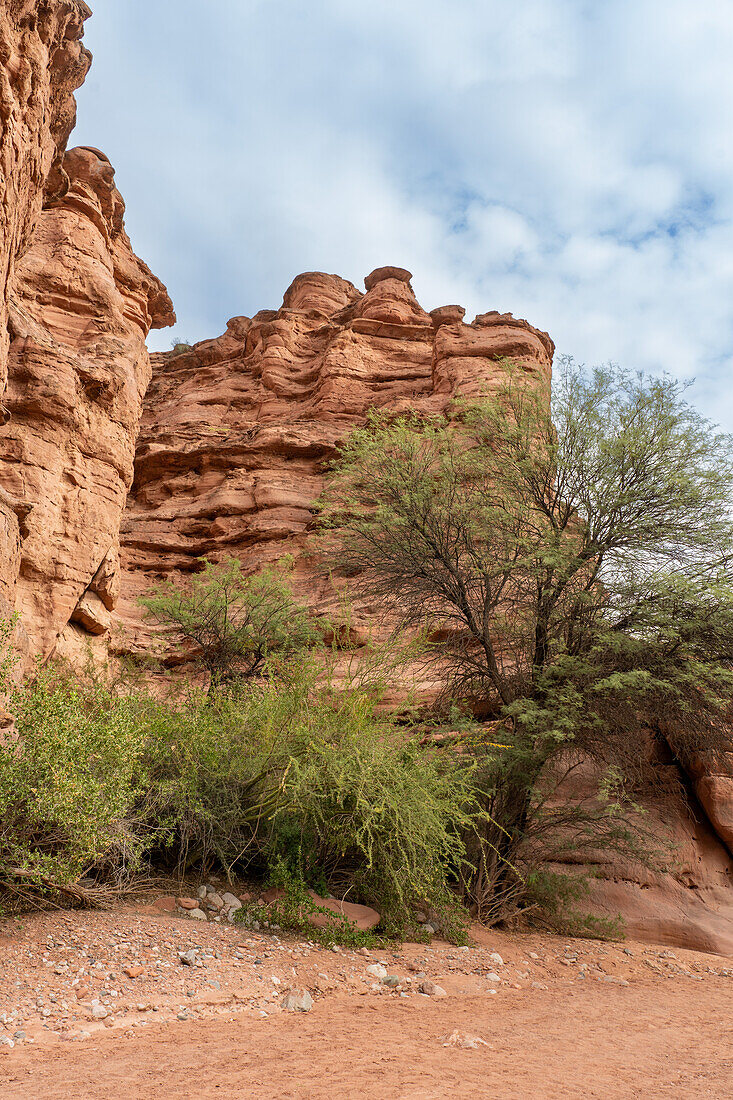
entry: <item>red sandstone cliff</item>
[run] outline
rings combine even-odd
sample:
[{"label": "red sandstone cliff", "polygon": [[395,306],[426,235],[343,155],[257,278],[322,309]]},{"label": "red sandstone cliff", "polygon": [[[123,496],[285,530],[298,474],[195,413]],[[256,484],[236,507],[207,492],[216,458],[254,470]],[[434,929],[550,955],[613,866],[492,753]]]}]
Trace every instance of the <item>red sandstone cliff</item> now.
[{"label": "red sandstone cliff", "polygon": [[[86,4],[79,0],[40,5],[34,0],[4,0],[0,6],[0,350],[0,424],[8,418],[2,402],[6,385],[9,342],[8,301],[14,279],[16,261],[26,250],[46,194],[62,194],[66,183],[60,163],[75,119],[74,91],[83,81],[92,59],[81,43],[84,19],[91,14]],[[23,507],[0,492],[0,610],[5,614],[14,603],[14,588],[20,561],[20,528],[24,515]]]},{"label": "red sandstone cliff", "polygon": [[37,0],[4,0],[0,8],[0,122],[3,131],[0,140],[0,262],[2,266],[2,291],[0,298],[0,394],[4,388],[9,337],[7,329],[7,295],[13,280],[16,259],[26,250],[45,199],[62,196],[69,184],[61,162],[77,114],[73,92],[83,83],[92,58],[81,42],[84,21],[91,13],[84,0],[59,0],[55,3],[38,4]]},{"label": "red sandstone cliff", "polygon": [[124,204],[114,185],[114,173],[105,156],[91,149],[75,149],[66,154],[62,165],[70,180],[68,194],[45,205],[23,258],[18,262],[8,304],[11,332],[6,403],[12,418],[0,432],[0,486],[29,507],[21,547],[16,603],[35,652],[46,654],[73,639],[72,620],[95,635],[106,631],[119,587],[117,572],[119,523],[132,477],[135,443],[150,367],[145,340],[150,327],[167,325],[173,320],[172,307],[163,286],[133,253],[123,225]]},{"label": "red sandstone cliff", "polygon": [[[202,555],[214,560],[236,555],[251,569],[289,554],[295,558],[295,586],[316,611],[334,610],[339,592],[319,574],[308,552],[316,500],[323,486],[325,469],[341,439],[364,420],[369,410],[440,412],[458,391],[468,394],[503,378],[505,357],[524,368],[529,385],[549,386],[553,349],[549,337],[510,315],[485,314],[466,325],[462,307],[448,306],[426,313],[414,297],[406,271],[383,267],[365,279],[366,294],[337,276],[314,273],[299,276],[286,292],[280,309],[230,321],[226,334],[184,352],[153,357],[153,379],[147,395],[135,462],[135,480],[122,526],[122,590],[116,646],[123,651],[146,651],[151,640],[135,599],[159,577],[178,574],[182,583]],[[653,873],[609,853],[598,853],[591,903],[599,915],[624,915],[629,931],[642,939],[733,952],[733,863],[724,826],[729,779],[701,772],[697,782],[701,805],[685,797],[678,767],[671,761],[659,761],[659,793],[647,799],[646,823],[669,853],[673,868],[666,874]],[[357,602],[352,622],[356,638],[375,634],[376,608]]]},{"label": "red sandstone cliff", "polygon": [[[465,325],[461,307],[451,306],[425,313],[413,294],[408,271],[383,267],[366,278],[366,294],[338,276],[315,273],[300,274],[286,292],[281,308],[231,320],[225,335],[180,354],[156,356],[138,443],[134,482],[122,531],[124,578],[120,615],[126,630],[125,647],[147,646],[147,634],[135,604],[136,597],[159,575],[190,571],[204,554],[214,561],[234,554],[252,568],[288,554],[296,558],[295,577],[301,594],[322,611],[336,598],[336,591],[320,579],[304,557],[327,462],[335,456],[337,445],[374,408],[441,412],[459,389],[466,393],[501,379],[506,371],[500,360],[508,356],[521,363],[534,384],[548,387],[554,347],[549,337],[508,314],[488,313]],[[369,608],[360,608],[356,617],[368,621]]]}]

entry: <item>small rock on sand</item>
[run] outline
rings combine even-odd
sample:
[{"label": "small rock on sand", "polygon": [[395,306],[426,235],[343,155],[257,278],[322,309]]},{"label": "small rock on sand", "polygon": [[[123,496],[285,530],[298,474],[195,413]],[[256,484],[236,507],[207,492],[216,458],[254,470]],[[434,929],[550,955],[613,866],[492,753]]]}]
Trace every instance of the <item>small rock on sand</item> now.
[{"label": "small rock on sand", "polygon": [[419,992],[427,996],[438,998],[447,996],[446,991],[440,986],[430,981],[424,981],[418,986]]},{"label": "small rock on sand", "polygon": [[284,1010],[292,1012],[309,1012],[313,1004],[313,1000],[309,992],[305,991],[298,992],[293,991],[286,994],[283,998],[281,1003]]},{"label": "small rock on sand", "polygon": [[481,1047],[488,1047],[489,1045],[486,1041],[477,1036],[473,1036],[456,1031],[444,1038],[442,1046],[447,1047],[456,1047],[466,1049],[478,1049]]}]

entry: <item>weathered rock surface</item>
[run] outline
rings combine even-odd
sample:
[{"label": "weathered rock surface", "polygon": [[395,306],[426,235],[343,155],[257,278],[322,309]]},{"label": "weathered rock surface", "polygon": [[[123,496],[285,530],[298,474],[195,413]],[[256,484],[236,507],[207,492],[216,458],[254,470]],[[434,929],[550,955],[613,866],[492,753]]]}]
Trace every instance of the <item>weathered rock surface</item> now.
[{"label": "weathered rock surface", "polygon": [[[135,465],[135,480],[122,526],[122,593],[117,615],[124,630],[122,649],[145,650],[152,641],[135,601],[138,595],[163,575],[177,575],[181,583],[203,555],[215,561],[233,554],[253,570],[286,554],[293,555],[295,587],[316,611],[336,611],[339,592],[317,572],[309,552],[316,500],[324,484],[325,469],[340,440],[375,408],[440,414],[458,392],[469,395],[498,384],[511,364],[524,370],[528,385],[548,388],[554,348],[549,337],[514,317],[489,311],[466,325],[462,306],[448,305],[425,313],[412,292],[408,271],[382,267],[367,277],[363,294],[343,278],[321,273],[301,274],[285,293],[282,308],[231,320],[224,335],[180,353],[153,357],[153,379],[147,395]],[[733,863],[726,848],[726,779],[702,774],[697,780],[698,796],[708,815],[690,811],[676,772],[670,776],[663,803],[650,803],[648,823],[670,857],[669,873],[653,875],[607,853],[600,855],[591,899],[598,915],[623,915],[631,935],[721,952],[730,950],[733,933]],[[375,608],[357,603],[351,627],[355,641],[375,635]]]},{"label": "weathered rock surface", "polygon": [[733,954],[733,858],[711,826],[711,821],[684,797],[677,782],[672,778],[662,796],[643,800],[645,814],[644,827],[650,831],[668,864],[666,873],[654,872],[611,853],[599,853],[590,882],[590,909],[598,916],[614,919],[619,915],[623,918],[625,934],[633,939],[725,954]]},{"label": "weathered rock surface", "polygon": [[64,156],[63,171],[70,183],[67,194],[45,206],[24,256],[17,263],[9,298],[9,314],[12,331],[5,402],[13,417],[0,433],[0,485],[27,510],[15,601],[36,651],[48,654],[72,619],[93,635],[105,632],[119,585],[115,575],[119,522],[130,481],[141,403],[150,374],[145,338],[151,326],[171,323],[173,310],[161,284],[133,254],[123,224],[124,204],[114,185],[114,172],[105,157],[93,150],[77,149]]},{"label": "weathered rock surface", "polygon": [[[74,91],[83,81],[91,60],[81,41],[89,10],[84,0],[5,0],[0,7],[0,435],[0,615],[22,613],[15,640],[22,652],[80,657],[92,641],[103,655],[111,645],[121,651],[145,651],[152,642],[135,600],[158,577],[190,573],[204,554],[215,561],[234,554],[252,569],[292,554],[295,586],[316,611],[331,613],[338,607],[340,581],[327,580],[313,567],[311,531],[326,468],[339,443],[374,408],[440,414],[458,392],[469,396],[499,383],[511,363],[523,371],[528,385],[548,391],[554,346],[548,336],[509,314],[484,313],[466,325],[463,307],[449,304],[427,313],[416,299],[406,269],[381,267],[365,278],[365,293],[336,275],[309,272],[295,279],[278,309],[232,319],[225,334],[181,353],[155,357],[152,386],[142,406],[151,373],[145,338],[150,328],[171,324],[175,318],[165,289],[133,252],[123,224],[124,208],[107,157],[93,149],[65,150],[75,117]],[[652,875],[605,855],[592,891],[597,912],[624,915],[629,931],[641,937],[716,951],[733,949],[733,761],[701,762],[688,777],[699,802],[691,806],[677,782],[649,810],[651,826],[663,845],[674,846],[669,873]],[[350,625],[354,641],[375,634],[375,608],[359,603]]]},{"label": "weathered rock surface", "polygon": [[697,795],[706,813],[718,836],[725,844],[730,852],[733,853],[733,758],[725,774],[712,773],[701,776],[697,781],[695,787]]},{"label": "weathered rock surface", "polygon": [[69,182],[68,193],[45,204],[24,256],[17,263],[8,305],[11,327],[6,404],[13,417],[0,432],[0,486],[29,509],[21,546],[16,602],[35,651],[48,655],[57,645],[65,653],[86,634],[98,635],[106,632],[119,588],[117,573],[119,523],[132,477],[135,442],[150,369],[145,339],[151,326],[169,325],[175,317],[164,287],[133,253],[123,225],[124,203],[114,184],[114,171],[105,156],[93,149],[74,149],[65,155],[61,167]]},{"label": "weathered rock surface", "polygon": [[0,11],[0,256],[3,272],[0,300],[0,614],[21,611],[20,648],[48,656],[67,632],[70,641],[105,631],[118,594],[117,557],[119,520],[130,481],[142,397],[150,375],[145,339],[151,326],[169,324],[174,316],[165,290],[133,253],[123,227],[124,206],[109,161],[95,150],[65,151],[76,116],[74,93],[86,76],[92,58],[81,42],[84,22],[91,12],[84,0],[6,0]]},{"label": "weathered rock surface", "polygon": [[[0,269],[3,273],[0,288],[0,426],[6,422],[8,414],[4,404],[9,343],[8,302],[14,280],[16,262],[27,248],[45,197],[62,195],[68,183],[61,162],[75,118],[74,90],[83,82],[92,57],[81,43],[84,21],[91,13],[83,0],[66,0],[38,6],[37,0],[5,0],[0,11]],[[14,589],[18,571],[23,506],[3,493],[0,497],[0,614],[8,614],[14,603]]]},{"label": "weathered rock surface", "polygon": [[69,185],[62,163],[68,138],[75,123],[76,109],[73,93],[83,82],[92,58],[81,42],[84,21],[91,13],[84,0],[59,0],[55,4],[40,4],[35,0],[5,0],[0,17],[0,119],[3,128],[0,140],[0,258],[3,274],[3,292],[0,302],[0,393],[4,387],[9,339],[7,320],[7,291],[12,283],[16,259],[25,252],[45,199],[62,197]]}]

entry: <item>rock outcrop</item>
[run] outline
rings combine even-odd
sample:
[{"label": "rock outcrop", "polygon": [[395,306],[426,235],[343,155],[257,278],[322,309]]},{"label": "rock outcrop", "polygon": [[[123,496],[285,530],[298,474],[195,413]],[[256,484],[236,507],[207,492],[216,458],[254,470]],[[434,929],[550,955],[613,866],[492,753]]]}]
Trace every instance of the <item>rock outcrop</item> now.
[{"label": "rock outcrop", "polygon": [[[108,158],[92,148],[66,149],[75,118],[74,94],[91,64],[81,36],[90,10],[82,0],[2,0],[0,21],[0,616],[19,610],[18,644],[22,652],[84,659],[88,645],[115,652],[147,652],[153,641],[136,599],[160,577],[186,577],[203,558],[239,557],[250,570],[290,555],[296,589],[319,613],[337,609],[345,580],[331,581],[313,566],[311,531],[328,464],[342,439],[373,410],[441,414],[457,394],[471,396],[504,380],[509,360],[531,386],[548,395],[554,347],[548,336],[509,314],[485,313],[466,324],[463,307],[448,304],[426,313],[412,291],[410,273],[398,267],[383,267],[366,276],[364,292],[336,275],[309,272],[293,280],[280,308],[230,320],[226,334],[186,350],[153,357],[153,374],[145,342],[149,330],[175,321],[167,290],[134,253],[124,228],[124,208]],[[630,932],[640,937],[716,951],[733,951],[733,761],[702,762],[682,778],[673,764],[648,806],[650,827],[672,854],[668,874],[650,874],[600,853],[592,897],[597,913],[624,915]],[[356,640],[375,634],[375,607],[358,603],[349,626]]]},{"label": "rock outcrop", "polygon": [[[3,0],[0,15],[0,426],[9,417],[2,401],[6,386],[9,343],[8,302],[15,275],[15,263],[27,248],[46,196],[62,195],[67,185],[61,162],[75,119],[74,91],[83,82],[92,58],[81,42],[84,22],[91,12],[83,0],[60,0],[53,4],[38,5],[37,0]],[[25,517],[23,505],[0,493],[0,613],[5,614],[12,608],[19,563],[21,528]]]},{"label": "rock outcrop", "polygon": [[[683,773],[672,752],[659,743],[654,749],[654,782],[634,796],[642,810],[636,821],[645,838],[644,847],[655,855],[654,868],[615,850],[581,851],[567,857],[566,870],[580,867],[588,877],[590,895],[581,908],[588,908],[594,915],[610,920],[623,918],[625,932],[631,939],[733,955],[733,854],[719,831],[716,816],[698,801],[691,778]],[[582,770],[574,772],[565,792],[570,799],[591,797],[594,788]]]},{"label": "rock outcrop", "polygon": [[717,835],[726,846],[729,852],[733,855],[733,752],[721,754],[718,758],[711,758],[697,761],[691,769],[691,778],[694,784],[694,791]]},{"label": "rock outcrop", "polygon": [[[310,536],[327,466],[339,443],[374,408],[400,412],[441,413],[458,392],[470,395],[504,380],[509,361],[524,372],[528,384],[549,391],[553,346],[549,337],[510,315],[486,312],[466,325],[462,307],[449,304],[426,314],[412,293],[409,271],[383,267],[365,278],[365,294],[337,275],[301,274],[286,291],[281,308],[231,320],[224,335],[183,351],[153,357],[153,379],[147,395],[135,462],[135,480],[122,526],[122,591],[117,617],[122,632],[115,644],[127,652],[145,652],[153,642],[135,600],[161,576],[184,578],[204,555],[214,561],[236,555],[251,570],[289,555],[294,558],[294,586],[316,611],[334,613],[339,600],[338,582],[325,579],[314,566]],[[727,781],[702,770],[696,781],[699,802],[684,793],[685,779],[671,761],[659,770],[662,793],[648,799],[646,825],[668,856],[669,870],[657,874],[608,853],[599,853],[590,901],[598,916],[624,916],[630,935],[718,952],[733,951],[733,869],[721,787]],[[358,601],[350,623],[354,638],[375,636],[375,609]]]},{"label": "rock outcrop", "polygon": [[71,183],[65,196],[46,203],[24,256],[17,263],[9,301],[11,332],[6,403],[12,417],[0,433],[0,485],[28,508],[21,548],[16,602],[34,651],[45,654],[72,641],[78,631],[99,635],[107,629],[119,588],[117,574],[119,524],[132,478],[135,444],[150,367],[145,340],[150,327],[168,325],[173,319],[172,306],[162,285],[133,253],[123,225],[124,204],[114,184],[114,170],[102,154],[90,149],[74,149],[65,155],[62,169]]},{"label": "rock outcrop", "polygon": [[83,0],[6,0],[0,19],[0,119],[3,123],[0,144],[0,256],[3,266],[0,325],[0,613],[18,609],[26,649],[44,656],[85,636],[101,634],[108,626],[119,587],[117,574],[119,523],[130,482],[141,404],[151,371],[145,341],[150,327],[170,324],[175,319],[165,288],[133,253],[123,225],[124,203],[114,185],[114,172],[105,155],[90,149],[65,150],[77,114],[73,93],[83,81],[92,58],[81,42],[84,20],[92,13]]},{"label": "rock outcrop", "polygon": [[0,299],[0,394],[4,388],[9,338],[7,319],[8,288],[12,285],[16,259],[26,251],[44,201],[64,196],[69,183],[61,161],[77,115],[73,92],[83,83],[92,58],[81,42],[84,21],[92,12],[82,0],[64,0],[39,5],[37,0],[4,0],[0,29],[0,121],[3,131],[0,140],[0,260],[3,277],[3,293]]}]

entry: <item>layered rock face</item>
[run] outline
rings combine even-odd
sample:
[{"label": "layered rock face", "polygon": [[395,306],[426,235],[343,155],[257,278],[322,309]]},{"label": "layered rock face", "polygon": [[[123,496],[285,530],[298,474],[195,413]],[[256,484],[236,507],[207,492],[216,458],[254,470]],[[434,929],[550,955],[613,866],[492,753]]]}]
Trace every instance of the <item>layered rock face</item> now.
[{"label": "layered rock face", "polygon": [[[41,4],[34,0],[3,0],[0,14],[0,425],[8,418],[2,401],[6,385],[9,342],[8,305],[15,275],[15,264],[28,246],[45,197],[62,195],[68,183],[61,163],[76,112],[73,92],[83,82],[92,58],[82,44],[83,24],[91,11],[82,0],[64,0]],[[6,614],[13,602],[20,552],[21,527],[24,517],[24,508],[0,492],[0,613]]]},{"label": "layered rock face", "polygon": [[4,0],[0,21],[0,121],[3,127],[0,142],[0,260],[3,277],[3,294],[0,300],[0,391],[4,389],[9,338],[7,327],[7,299],[16,260],[26,249],[45,199],[61,197],[68,188],[68,180],[61,161],[77,115],[73,92],[83,83],[92,58],[81,42],[84,21],[92,12],[82,0],[65,0],[41,4],[34,0]]},{"label": "layered rock face", "polygon": [[[647,837],[644,847],[655,853],[656,870],[614,850],[583,851],[567,857],[570,869],[580,866],[589,877],[590,894],[583,906],[599,917],[614,920],[622,916],[626,933],[631,939],[733,955],[733,854],[721,832],[715,815],[709,813],[696,796],[692,779],[684,774],[663,742],[648,745],[654,758],[654,784],[636,793],[635,800],[643,809],[637,823]],[[592,781],[592,770],[586,765],[575,771],[560,792],[572,801],[592,797],[597,787]],[[554,869],[568,871],[568,865]]]},{"label": "layered rock face", "polygon": [[[294,280],[279,309],[231,320],[224,335],[181,353],[153,357],[153,380],[145,339],[150,328],[171,325],[175,319],[166,290],[135,255],[123,227],[124,206],[107,157],[93,149],[65,150],[75,117],[74,94],[91,62],[81,40],[89,9],[83,0],[0,0],[0,614],[20,610],[19,646],[28,653],[85,659],[88,645],[115,652],[146,651],[153,642],[137,606],[137,597],[161,576],[185,577],[201,559],[237,556],[249,570],[292,555],[296,590],[317,612],[333,612],[342,593],[313,566],[311,531],[327,468],[341,440],[374,409],[440,414],[458,393],[469,396],[503,381],[509,359],[530,385],[548,394],[554,346],[548,336],[509,314],[485,313],[467,324],[461,306],[445,306],[427,313],[415,299],[408,271],[381,267],[366,278],[364,292],[335,274],[307,273]],[[665,942],[733,953],[733,761],[707,761],[682,778],[670,761],[658,795],[648,801],[648,825],[669,848],[673,866],[665,875],[648,873],[601,852],[592,899],[598,913],[625,916],[630,934]],[[378,633],[376,608],[361,602],[351,618],[354,640]]]},{"label": "layered rock face", "polygon": [[[459,390],[466,394],[497,384],[507,373],[506,356],[522,367],[530,384],[549,390],[553,345],[548,336],[508,314],[488,313],[465,325],[461,307],[452,306],[425,313],[412,292],[409,271],[382,267],[367,277],[365,294],[338,276],[315,273],[300,275],[286,291],[281,308],[230,320],[226,334],[183,353],[153,357],[154,371],[138,442],[134,483],[122,532],[124,575],[121,614],[130,648],[145,647],[149,640],[134,599],[161,575],[192,571],[201,555],[214,560],[236,555],[251,569],[289,554],[295,557],[295,585],[315,609],[326,610],[338,596],[304,557],[326,468],[341,440],[375,408],[440,413]],[[370,608],[360,607],[355,616],[368,624]]]},{"label": "layered rock face", "polygon": [[0,315],[0,615],[17,608],[21,615],[18,641],[22,650],[44,656],[106,630],[118,590],[118,525],[129,486],[142,399],[151,372],[145,339],[151,326],[170,324],[175,316],[163,286],[133,253],[123,225],[124,206],[108,159],[93,149],[65,150],[76,116],[74,93],[86,76],[92,58],[82,43],[84,21],[92,12],[83,0],[5,0],[0,7],[0,261],[2,268]]},{"label": "layered rock face", "polygon": [[9,300],[11,334],[5,402],[12,418],[0,432],[0,486],[25,506],[16,601],[35,653],[50,654],[61,640],[63,651],[86,635],[106,632],[119,587],[117,571],[119,523],[132,477],[135,443],[150,366],[145,340],[150,327],[170,324],[175,317],[164,287],[133,253],[123,225],[124,204],[114,184],[114,173],[106,157],[91,148],[67,152],[61,166],[70,186],[64,197],[46,202],[23,258],[17,262]]}]

